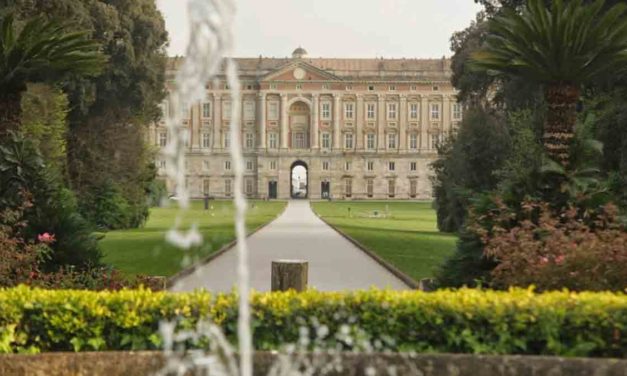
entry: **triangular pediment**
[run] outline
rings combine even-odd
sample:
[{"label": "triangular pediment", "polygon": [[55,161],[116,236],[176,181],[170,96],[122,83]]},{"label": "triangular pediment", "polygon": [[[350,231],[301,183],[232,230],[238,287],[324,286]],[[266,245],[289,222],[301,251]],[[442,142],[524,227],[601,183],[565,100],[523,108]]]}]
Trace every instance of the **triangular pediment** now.
[{"label": "triangular pediment", "polygon": [[286,64],[269,73],[261,79],[262,82],[277,81],[341,81],[340,78],[330,73],[316,67],[303,61],[294,61]]}]

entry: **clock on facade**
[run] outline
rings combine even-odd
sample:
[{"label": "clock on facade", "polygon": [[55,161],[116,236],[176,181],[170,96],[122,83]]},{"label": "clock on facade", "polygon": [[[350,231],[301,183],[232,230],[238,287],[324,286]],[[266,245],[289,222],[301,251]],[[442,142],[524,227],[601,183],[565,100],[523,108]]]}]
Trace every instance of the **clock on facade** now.
[{"label": "clock on facade", "polygon": [[300,80],[304,78],[306,73],[302,68],[296,68],[293,73],[294,78]]}]

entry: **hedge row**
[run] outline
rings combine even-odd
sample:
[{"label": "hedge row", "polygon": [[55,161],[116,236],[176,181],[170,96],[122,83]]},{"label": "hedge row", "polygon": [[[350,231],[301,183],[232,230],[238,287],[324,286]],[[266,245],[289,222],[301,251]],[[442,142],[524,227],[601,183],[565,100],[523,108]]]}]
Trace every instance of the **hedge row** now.
[{"label": "hedge row", "polygon": [[[399,292],[375,290],[351,293],[331,293],[312,291],[301,293],[257,293],[252,296],[255,347],[261,350],[278,349],[289,343],[346,350],[367,349],[403,351],[502,354],[540,354],[570,356],[627,357],[627,296],[623,293],[585,293],[557,292],[537,294],[530,290],[517,289],[506,292],[466,290],[426,293],[415,291]],[[0,291],[0,353],[59,351],[126,350],[158,349],[164,343],[159,333],[159,320],[176,321],[179,329],[193,329],[200,319],[210,320],[220,326],[229,339],[235,340],[237,316],[237,300],[234,294],[214,295],[204,292],[182,293],[153,292],[146,290],[126,290],[115,292],[101,292],[31,289],[26,286]]]}]

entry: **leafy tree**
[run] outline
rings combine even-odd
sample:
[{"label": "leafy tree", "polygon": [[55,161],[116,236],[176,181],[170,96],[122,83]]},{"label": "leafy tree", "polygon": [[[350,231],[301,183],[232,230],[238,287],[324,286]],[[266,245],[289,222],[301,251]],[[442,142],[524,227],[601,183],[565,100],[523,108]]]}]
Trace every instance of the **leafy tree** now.
[{"label": "leafy tree", "polygon": [[603,13],[604,1],[599,0],[585,7],[581,0],[572,0],[566,5],[560,0],[555,0],[551,8],[547,8],[542,0],[529,0],[520,12],[508,8],[489,21],[489,34],[484,47],[473,55],[473,65],[477,68],[515,77],[519,77],[545,84],[545,97],[548,107],[547,117],[544,126],[543,142],[548,155],[566,165],[570,157],[569,147],[574,135],[577,103],[580,99],[581,85],[608,74],[618,74],[627,72],[627,19],[625,15],[627,8],[624,4],[618,4]]},{"label": "leafy tree", "polygon": [[91,76],[99,74],[105,62],[105,58],[100,51],[99,44],[89,39],[87,33],[83,31],[70,31],[68,27],[54,20],[47,20],[42,17],[29,18],[21,28],[10,13],[0,17],[0,132],[5,133],[9,130],[18,130],[21,119],[21,101],[22,93],[26,90],[28,82],[57,81],[61,75],[72,73]]},{"label": "leafy tree", "polygon": [[434,204],[438,215],[438,226],[440,230],[450,232],[459,230],[463,224],[471,197],[477,192],[494,189],[499,181],[495,173],[501,166],[509,152],[510,144],[510,137],[502,119],[479,108],[469,110],[466,114],[457,135],[453,140],[439,149],[440,159],[433,163],[435,174],[433,180],[435,200]]},{"label": "leafy tree", "polygon": [[22,98],[22,111],[21,132],[30,139],[40,151],[46,163],[48,168],[53,168],[60,173],[64,173],[66,169],[67,155],[67,145],[66,140],[68,128],[67,123],[67,114],[69,110],[69,102],[66,95],[59,89],[45,84],[29,84]]}]

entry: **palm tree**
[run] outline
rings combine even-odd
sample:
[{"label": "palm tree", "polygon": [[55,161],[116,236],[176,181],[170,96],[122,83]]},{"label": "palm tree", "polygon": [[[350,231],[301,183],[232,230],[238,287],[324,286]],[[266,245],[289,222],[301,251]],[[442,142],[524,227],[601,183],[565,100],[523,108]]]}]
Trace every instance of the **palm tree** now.
[{"label": "palm tree", "polygon": [[543,144],[549,156],[567,167],[570,157],[569,146],[574,134],[577,103],[580,97],[581,85],[609,75],[619,75],[627,72],[627,5],[618,4],[604,11],[604,0],[598,0],[586,6],[580,0],[563,1],[554,0],[549,8],[544,0],[529,0],[521,10],[506,10],[489,22],[489,31],[484,48],[474,54],[471,60],[472,67],[493,73],[520,77],[544,84],[548,111],[544,125]]},{"label": "palm tree", "polygon": [[53,82],[60,79],[63,74],[72,73],[89,76],[98,74],[102,69],[106,60],[97,43],[89,39],[87,32],[81,31],[77,32],[68,30],[66,26],[54,20],[50,21],[42,17],[37,17],[27,20],[22,27],[18,27],[12,14],[0,17],[0,134],[5,134],[10,130],[14,130],[19,128],[21,116],[21,97],[26,88],[27,82]]}]

